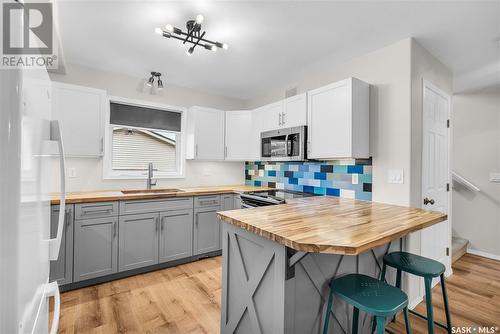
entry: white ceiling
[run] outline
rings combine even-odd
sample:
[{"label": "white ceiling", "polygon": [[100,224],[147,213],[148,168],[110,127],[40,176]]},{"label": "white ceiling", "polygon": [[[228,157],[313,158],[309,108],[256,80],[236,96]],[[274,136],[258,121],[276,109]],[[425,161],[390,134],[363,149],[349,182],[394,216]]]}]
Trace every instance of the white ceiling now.
[{"label": "white ceiling", "polygon": [[[328,57],[334,63],[339,63],[408,37],[413,37],[452,70],[462,90],[467,89],[467,81],[481,82],[481,75],[500,83],[500,1],[441,1],[400,1],[396,2],[354,1],[199,1],[63,1],[59,3],[59,28],[66,62],[145,78],[152,69],[166,74],[166,83],[230,97],[245,99],[260,95],[270,88],[285,85],[296,80],[297,69]],[[228,43],[230,50],[220,50],[215,53],[199,48],[190,58],[185,53],[187,46],[176,40],[164,38],[154,33],[154,28],[170,23],[185,30],[185,21],[201,12],[205,17],[203,28],[207,31],[206,38]]]}]

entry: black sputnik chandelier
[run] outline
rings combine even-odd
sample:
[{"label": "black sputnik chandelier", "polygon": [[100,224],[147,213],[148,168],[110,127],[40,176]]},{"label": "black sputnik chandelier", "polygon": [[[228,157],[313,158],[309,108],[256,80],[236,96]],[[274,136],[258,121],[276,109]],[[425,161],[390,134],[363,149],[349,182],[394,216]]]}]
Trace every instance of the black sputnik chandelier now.
[{"label": "black sputnik chandelier", "polygon": [[188,20],[186,23],[187,33],[178,28],[174,27],[170,24],[168,24],[163,28],[156,28],[155,32],[160,35],[167,38],[174,38],[180,40],[185,44],[187,43],[191,44],[190,48],[186,52],[188,56],[192,55],[196,47],[199,46],[211,51],[215,52],[218,48],[225,49],[229,49],[227,44],[215,41],[215,42],[204,38],[206,31],[202,31],[201,25],[204,20],[204,16],[200,14],[196,16],[195,20]]}]

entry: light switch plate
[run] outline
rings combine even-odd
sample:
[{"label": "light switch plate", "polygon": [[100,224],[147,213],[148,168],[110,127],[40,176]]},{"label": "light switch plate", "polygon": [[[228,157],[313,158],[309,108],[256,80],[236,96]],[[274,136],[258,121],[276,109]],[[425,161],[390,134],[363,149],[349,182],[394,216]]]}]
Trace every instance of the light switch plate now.
[{"label": "light switch plate", "polygon": [[490,173],[490,182],[500,183],[500,173],[498,172],[494,172]]},{"label": "light switch plate", "polygon": [[388,171],[388,183],[395,184],[403,184],[404,182],[404,170],[402,169],[392,169]]},{"label": "light switch plate", "polygon": [[76,176],[76,168],[69,168],[68,171],[68,176],[71,178],[75,178]]}]

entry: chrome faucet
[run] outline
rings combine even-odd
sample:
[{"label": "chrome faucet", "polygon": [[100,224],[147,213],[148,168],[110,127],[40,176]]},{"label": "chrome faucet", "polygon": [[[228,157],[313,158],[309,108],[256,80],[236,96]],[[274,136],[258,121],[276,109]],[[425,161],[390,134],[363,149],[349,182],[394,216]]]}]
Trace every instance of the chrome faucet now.
[{"label": "chrome faucet", "polygon": [[156,186],[157,182],[157,180],[152,181],[153,175],[153,164],[151,161],[148,165],[148,174],[147,185],[147,189],[149,190],[153,187],[151,186]]}]

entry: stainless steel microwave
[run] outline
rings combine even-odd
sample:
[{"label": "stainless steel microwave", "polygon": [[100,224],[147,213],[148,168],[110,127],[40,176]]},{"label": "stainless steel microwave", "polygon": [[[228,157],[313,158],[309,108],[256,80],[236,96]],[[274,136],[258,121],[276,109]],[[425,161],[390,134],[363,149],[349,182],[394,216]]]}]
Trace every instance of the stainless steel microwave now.
[{"label": "stainless steel microwave", "polygon": [[261,141],[260,150],[261,160],[266,161],[300,161],[306,159],[306,145],[307,127],[305,126],[286,128],[263,132],[261,134]]}]

